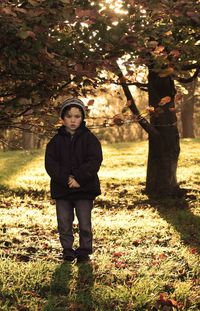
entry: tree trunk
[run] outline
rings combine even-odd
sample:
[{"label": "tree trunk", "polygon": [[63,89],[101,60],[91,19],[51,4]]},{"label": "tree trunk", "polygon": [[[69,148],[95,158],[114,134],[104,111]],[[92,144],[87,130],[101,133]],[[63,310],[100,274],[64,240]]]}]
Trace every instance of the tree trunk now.
[{"label": "tree trunk", "polygon": [[[181,194],[177,181],[176,174],[178,159],[180,150],[179,143],[179,135],[176,122],[177,121],[174,109],[174,97],[176,92],[175,90],[174,83],[170,76],[160,78],[154,71],[149,70],[148,81],[149,105],[154,107],[154,113],[151,114],[150,122],[160,134],[158,139],[149,134],[149,147],[148,162],[146,184],[146,193],[150,196],[160,197],[177,196]],[[159,105],[162,98],[167,96],[171,98],[170,102],[163,105]]]},{"label": "tree trunk", "polygon": [[[176,122],[177,120],[174,108],[174,97],[176,92],[173,81],[170,76],[160,78],[157,73],[149,70],[148,81],[149,107],[153,105],[155,112],[151,114],[150,123],[144,118],[140,116],[139,110],[136,106],[133,98],[121,72],[119,71],[118,75],[120,79],[122,87],[128,101],[132,101],[129,107],[133,114],[138,118],[138,122],[149,135],[149,148],[147,172],[146,185],[146,194],[150,197],[169,197],[182,196],[183,192],[179,187],[176,176],[177,164],[180,150],[179,141],[179,135]],[[167,96],[171,98],[170,101],[162,105],[160,103],[161,99]]]},{"label": "tree trunk", "polygon": [[194,138],[193,116],[194,114],[195,93],[196,83],[197,85],[197,80],[195,80],[188,84],[185,84],[184,87],[188,92],[188,94],[183,97],[183,101],[181,107],[181,113],[182,131],[182,137],[185,138]]},{"label": "tree trunk", "polygon": [[34,134],[30,132],[30,125],[25,123],[21,123],[23,124],[24,131],[22,133],[22,148],[25,150],[29,150],[33,148],[34,148],[34,136],[33,136]]}]

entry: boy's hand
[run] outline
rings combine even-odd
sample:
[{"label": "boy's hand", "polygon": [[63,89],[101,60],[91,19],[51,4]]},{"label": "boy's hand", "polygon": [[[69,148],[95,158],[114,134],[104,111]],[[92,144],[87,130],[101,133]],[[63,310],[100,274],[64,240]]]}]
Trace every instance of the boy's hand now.
[{"label": "boy's hand", "polygon": [[68,182],[69,189],[70,188],[79,188],[80,187],[79,183],[75,180],[73,176],[70,176]]}]

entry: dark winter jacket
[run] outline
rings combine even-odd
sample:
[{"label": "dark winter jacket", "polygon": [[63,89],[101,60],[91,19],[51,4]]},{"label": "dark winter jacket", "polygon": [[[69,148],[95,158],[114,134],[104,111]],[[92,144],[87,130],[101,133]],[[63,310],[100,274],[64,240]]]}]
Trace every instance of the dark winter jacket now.
[{"label": "dark winter jacket", "polygon": [[[64,125],[60,127],[57,134],[47,143],[45,158],[45,168],[51,179],[50,188],[51,186],[51,195],[53,199],[59,198],[63,198],[75,200],[80,199],[93,199],[101,193],[99,179],[97,173],[100,167],[102,160],[102,152],[100,143],[94,134],[91,133],[89,129],[85,126],[85,122],[82,122],[82,124],[72,137],[66,130]],[[73,175],[76,181],[80,184],[80,188],[68,188],[68,179],[70,175]]]}]

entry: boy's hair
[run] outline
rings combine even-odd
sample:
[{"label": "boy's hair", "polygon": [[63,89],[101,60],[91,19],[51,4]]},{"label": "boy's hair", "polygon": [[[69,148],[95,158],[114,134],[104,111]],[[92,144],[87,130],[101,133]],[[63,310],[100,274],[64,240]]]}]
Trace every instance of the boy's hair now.
[{"label": "boy's hair", "polygon": [[77,98],[70,98],[72,99],[68,99],[63,102],[60,113],[61,119],[64,119],[65,116],[67,111],[69,111],[72,107],[76,107],[79,108],[82,113],[83,120],[85,118],[86,114],[86,109],[83,102]]}]

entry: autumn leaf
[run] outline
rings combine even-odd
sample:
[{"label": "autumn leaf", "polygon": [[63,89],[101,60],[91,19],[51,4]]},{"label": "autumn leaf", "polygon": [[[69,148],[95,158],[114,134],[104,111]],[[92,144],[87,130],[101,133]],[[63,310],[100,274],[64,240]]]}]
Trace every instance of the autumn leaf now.
[{"label": "autumn leaf", "polygon": [[74,68],[77,73],[81,73],[83,70],[83,66],[80,64],[76,64]]},{"label": "autumn leaf", "polygon": [[171,67],[169,67],[166,69],[161,71],[159,74],[160,77],[165,77],[171,75],[174,71],[175,70]]},{"label": "autumn leaf", "polygon": [[124,114],[128,112],[129,111],[129,107],[128,106],[124,106],[126,107],[123,107],[122,112],[122,114]]},{"label": "autumn leaf", "polygon": [[134,71],[132,70],[128,70],[127,74],[125,75],[133,75],[134,73]]},{"label": "autumn leaf", "polygon": [[27,296],[38,297],[40,296],[34,291],[25,291],[22,293],[26,296],[29,295]]},{"label": "autumn leaf", "polygon": [[43,245],[43,249],[48,249],[49,245],[48,243],[44,243]]},{"label": "autumn leaf", "polygon": [[78,303],[71,303],[69,306],[69,310],[72,311],[78,311],[83,309],[83,305]]},{"label": "autumn leaf", "polygon": [[85,10],[78,8],[76,8],[75,11],[76,16],[79,18],[85,17],[95,19],[97,16],[97,12],[94,10]]},{"label": "autumn leaf", "polygon": [[183,96],[183,95],[179,93],[175,95],[175,101],[177,102],[181,100],[182,100]]},{"label": "autumn leaf", "polygon": [[178,58],[179,57],[181,53],[177,50],[173,50],[170,52],[170,56],[171,54],[174,58]]},{"label": "autumn leaf", "polygon": [[12,9],[7,7],[8,8],[2,8],[0,9],[0,13],[4,13],[8,15],[11,15],[15,17],[17,16],[15,12],[12,11]]},{"label": "autumn leaf", "polygon": [[93,105],[95,101],[92,99],[88,101],[87,106],[92,106]]},{"label": "autumn leaf", "polygon": [[16,7],[15,10],[16,11],[22,13],[27,14],[27,10],[25,9]]},{"label": "autumn leaf", "polygon": [[119,126],[121,126],[124,122],[124,121],[120,115],[118,114],[119,115],[115,115],[113,118],[114,125],[115,124]]},{"label": "autumn leaf", "polygon": [[171,102],[171,97],[169,96],[168,96],[161,98],[161,99],[158,105],[161,106],[163,106],[168,103]]},{"label": "autumn leaf", "polygon": [[149,48],[156,48],[158,46],[158,42],[156,41],[149,41],[147,45]]},{"label": "autumn leaf", "polygon": [[[160,307],[161,305],[164,311],[165,306],[166,307],[170,307],[169,311],[170,309],[171,311],[171,307],[175,307],[177,309],[179,305],[179,303],[174,299],[170,299],[168,293],[162,293],[161,292],[160,297],[158,301]],[[165,309],[168,310],[168,308]]]},{"label": "autumn leaf", "polygon": [[129,0],[129,5],[135,7],[136,3],[135,5],[135,0]]},{"label": "autumn leaf", "polygon": [[197,248],[190,248],[190,253],[193,254],[197,254],[198,252]]},{"label": "autumn leaf", "polygon": [[188,11],[187,10],[186,15],[190,17],[194,17],[198,15],[193,11]]},{"label": "autumn leaf", "polygon": [[160,258],[158,259],[165,260],[168,256],[166,254],[162,253],[158,256]]},{"label": "autumn leaf", "polygon": [[[30,12],[30,14],[32,17],[37,17],[42,15],[46,12],[45,11],[43,8],[39,7],[35,8]],[[38,27],[41,28],[41,27],[42,26]]]},{"label": "autumn leaf", "polygon": [[92,20],[93,19],[88,19],[83,22],[86,23],[89,27],[89,25],[93,25],[95,23],[94,19]]},{"label": "autumn leaf", "polygon": [[115,252],[111,255],[114,257],[120,257],[124,254],[121,252]]},{"label": "autumn leaf", "polygon": [[69,4],[71,3],[71,0],[60,0],[62,3]]},{"label": "autumn leaf", "polygon": [[113,45],[110,43],[106,43],[104,48],[105,48],[106,51],[112,51],[113,49]]},{"label": "autumn leaf", "polygon": [[29,3],[34,6],[36,6],[40,3],[37,3],[40,1],[34,0],[28,0]]},{"label": "autumn leaf", "polygon": [[139,240],[134,240],[133,242],[132,240],[132,245],[136,247],[140,245],[141,243],[141,241]]},{"label": "autumn leaf", "polygon": [[145,109],[151,113],[155,112],[155,108],[153,106],[149,106]]},{"label": "autumn leaf", "polygon": [[159,46],[155,48],[154,53],[159,54],[164,51],[165,47],[163,46]]},{"label": "autumn leaf", "polygon": [[173,299],[169,299],[168,301],[170,302],[172,306],[177,306],[178,305],[177,301]]},{"label": "autumn leaf", "polygon": [[34,32],[30,31],[19,31],[17,34],[19,38],[20,36],[20,38],[25,40],[26,39],[29,37],[33,38],[34,40],[36,37],[36,36]]},{"label": "autumn leaf", "polygon": [[30,101],[31,102],[29,98],[19,98],[18,101],[20,105],[30,105]]},{"label": "autumn leaf", "polygon": [[132,100],[128,100],[127,103],[127,105],[128,107],[132,105]]},{"label": "autumn leaf", "polygon": [[168,294],[166,293],[161,293],[160,295],[160,299],[158,300],[162,301],[166,301],[168,297]]},{"label": "autumn leaf", "polygon": [[168,36],[172,35],[172,31],[171,30],[164,33],[167,37]]}]

